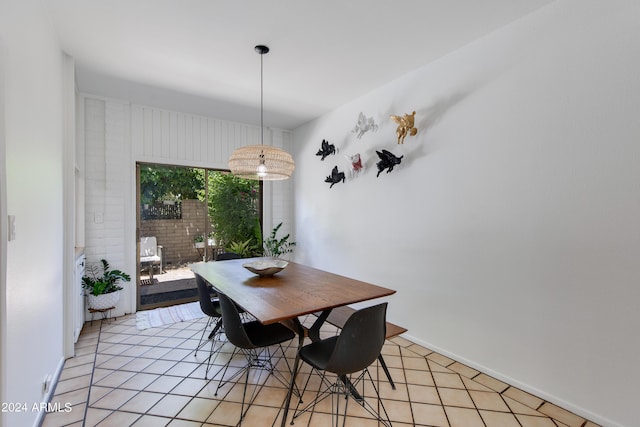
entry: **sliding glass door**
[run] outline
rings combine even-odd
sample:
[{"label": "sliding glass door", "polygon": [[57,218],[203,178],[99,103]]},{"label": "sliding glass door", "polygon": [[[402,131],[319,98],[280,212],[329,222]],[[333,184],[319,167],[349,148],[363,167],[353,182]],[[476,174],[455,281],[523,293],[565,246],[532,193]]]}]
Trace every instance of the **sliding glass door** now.
[{"label": "sliding glass door", "polygon": [[180,166],[149,164],[137,164],[138,200],[137,229],[139,278],[138,282],[138,310],[198,300],[194,276],[188,266],[192,262],[215,260],[218,254],[225,251],[240,252],[242,256],[251,256],[261,253],[261,186],[259,182],[238,178],[225,171]]}]

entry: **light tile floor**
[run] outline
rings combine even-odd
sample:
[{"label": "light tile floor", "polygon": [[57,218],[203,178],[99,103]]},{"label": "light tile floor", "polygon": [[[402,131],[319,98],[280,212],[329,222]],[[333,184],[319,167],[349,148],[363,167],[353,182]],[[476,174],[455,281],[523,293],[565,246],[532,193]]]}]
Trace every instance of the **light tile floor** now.
[{"label": "light tile floor", "polygon": [[[48,413],[43,420],[43,427],[69,426],[235,426],[239,418],[242,387],[238,384],[228,384],[215,396],[217,381],[204,380],[205,366],[200,364],[208,354],[209,346],[193,355],[206,319],[202,319],[141,331],[136,330],[135,315],[129,315],[115,320],[86,324],[76,345],[76,356],[66,361],[52,399],[61,408],[71,404],[71,410]],[[375,366],[372,370],[393,426],[486,427],[597,427],[597,425],[550,403],[400,337],[385,342],[383,354],[398,388],[393,391],[379,367]],[[287,388],[268,375],[256,375],[251,378],[258,388],[256,397],[243,422],[244,426],[254,427],[280,425],[280,408]],[[304,415],[296,420],[295,426],[329,426],[330,406],[318,406],[314,415]],[[379,425],[356,405],[351,403],[346,426],[353,427]],[[226,343],[215,362],[221,366],[230,356],[231,344]],[[296,340],[286,350],[287,358],[294,359]],[[323,336],[335,334],[337,329],[329,325],[323,327]],[[239,359],[231,362],[235,370],[244,363]],[[279,363],[276,367],[284,371],[286,365]],[[302,372],[301,381],[306,375],[307,370]]]}]

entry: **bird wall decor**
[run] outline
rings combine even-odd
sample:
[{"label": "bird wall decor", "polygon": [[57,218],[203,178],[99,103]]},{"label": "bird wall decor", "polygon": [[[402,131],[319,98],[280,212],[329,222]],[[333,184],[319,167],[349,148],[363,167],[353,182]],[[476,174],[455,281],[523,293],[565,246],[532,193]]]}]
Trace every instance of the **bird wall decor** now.
[{"label": "bird wall decor", "polygon": [[357,133],[356,137],[359,139],[368,131],[378,131],[378,125],[374,123],[373,117],[367,117],[360,111],[358,118],[357,124],[352,131],[353,133]]},{"label": "bird wall decor", "polygon": [[338,183],[342,181],[344,184],[345,180],[345,176],[344,172],[340,172],[338,171],[338,167],[336,164],[332,170],[332,171],[331,175],[326,177],[325,182],[330,183],[332,183],[331,184],[329,188],[332,188],[334,184]]},{"label": "bird wall decor", "polygon": [[396,132],[398,139],[398,144],[403,144],[404,140],[407,135],[414,136],[417,134],[418,130],[414,125],[414,120],[416,112],[414,111],[410,114],[404,114],[404,116],[391,115],[390,118],[398,124]]},{"label": "bird wall decor", "polygon": [[351,177],[356,177],[364,168],[361,157],[362,156],[358,153],[355,154],[351,156],[346,156],[349,160],[351,166],[350,167],[350,173]]},{"label": "bird wall decor", "polygon": [[376,176],[379,177],[380,173],[386,169],[389,174],[394,168],[394,166],[400,164],[402,159],[404,156],[397,157],[392,153],[388,151],[383,149],[382,151],[375,151],[380,159],[377,163],[378,172]]},{"label": "bird wall decor", "polygon": [[336,149],[334,145],[323,139],[321,145],[321,147],[316,154],[316,156],[321,156],[321,160],[323,161],[327,156],[331,155],[335,155],[336,151]]}]

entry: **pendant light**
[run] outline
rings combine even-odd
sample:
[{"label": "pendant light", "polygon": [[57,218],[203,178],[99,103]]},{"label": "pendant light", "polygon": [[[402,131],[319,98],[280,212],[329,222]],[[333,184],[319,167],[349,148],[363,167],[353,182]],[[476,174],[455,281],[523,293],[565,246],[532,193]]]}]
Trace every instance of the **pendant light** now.
[{"label": "pendant light", "polygon": [[257,145],[250,145],[238,148],[232,154],[229,160],[229,168],[234,175],[247,179],[262,180],[281,180],[288,179],[295,169],[295,165],[292,156],[287,152],[279,148],[270,146],[264,144],[263,105],[263,55],[269,52],[269,48],[263,45],[259,45],[254,48],[260,56],[260,62],[261,66],[260,73],[261,85],[260,110],[261,144]]}]

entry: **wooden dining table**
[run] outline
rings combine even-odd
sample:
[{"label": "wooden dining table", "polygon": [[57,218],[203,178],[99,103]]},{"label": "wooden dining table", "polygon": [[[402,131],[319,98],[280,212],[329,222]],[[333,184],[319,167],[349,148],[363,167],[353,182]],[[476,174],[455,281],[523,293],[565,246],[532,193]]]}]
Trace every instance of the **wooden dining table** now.
[{"label": "wooden dining table", "polygon": [[[384,297],[394,294],[394,290],[293,262],[289,262],[285,269],[270,277],[259,276],[242,266],[253,261],[263,261],[270,258],[246,258],[234,260],[197,263],[189,265],[193,272],[199,275],[215,289],[228,297],[263,324],[285,322],[292,325],[299,337],[300,349],[306,336],[315,341],[319,339],[319,330],[333,308]],[[281,426],[285,425],[300,357],[296,357],[288,392],[284,405],[284,411]],[[312,313],[320,314],[310,329],[303,327],[299,318]]]}]

